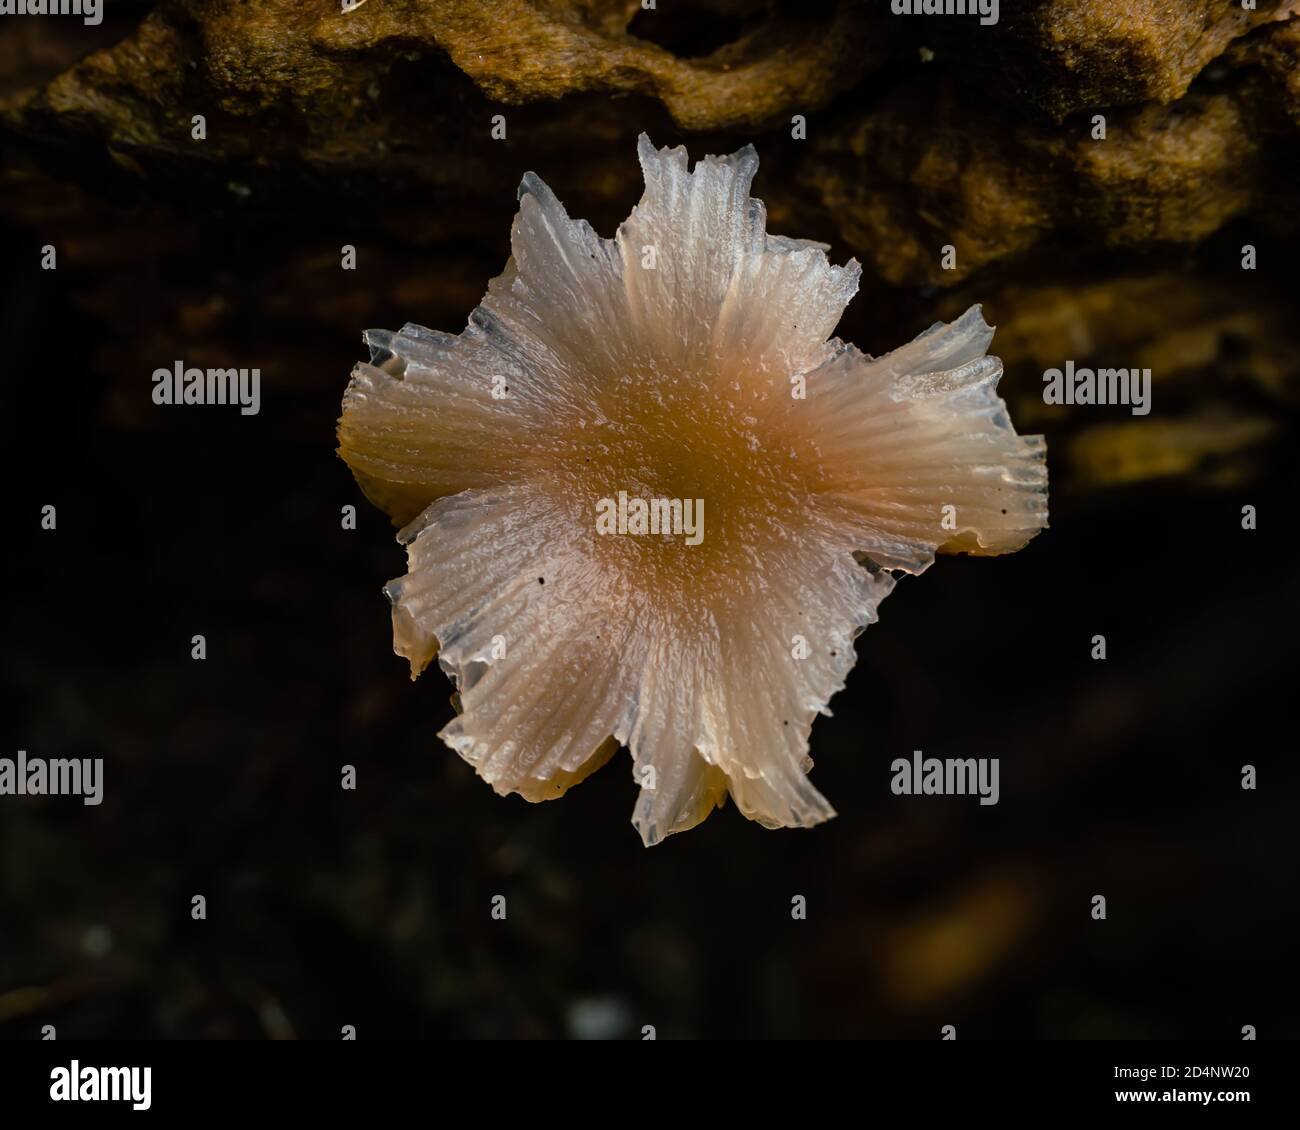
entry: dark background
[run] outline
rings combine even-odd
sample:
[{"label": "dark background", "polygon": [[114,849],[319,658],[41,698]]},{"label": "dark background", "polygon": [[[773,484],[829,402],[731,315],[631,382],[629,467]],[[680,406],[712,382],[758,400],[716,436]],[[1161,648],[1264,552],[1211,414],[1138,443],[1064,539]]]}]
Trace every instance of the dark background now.
[{"label": "dark background", "polygon": [[[372,129],[388,138],[412,130],[409,159],[320,158],[322,125],[299,107],[212,118],[218,140],[197,160],[148,139],[131,143],[88,111],[22,101],[92,47],[117,43],[156,8],[195,36],[216,5],[122,4],[97,28],[5,25],[3,143],[3,428],[7,581],[2,617],[3,756],[105,758],[105,800],[0,797],[0,1035],[28,1040],[53,1023],[61,1037],[335,1037],[350,1023],[362,1038],[607,1036],[770,1037],[958,1037],[1135,1037],[1296,1037],[1296,839],[1292,648],[1300,599],[1294,559],[1297,315],[1292,133],[1281,119],[1250,119],[1269,191],[1226,209],[1206,234],[1107,245],[1093,212],[1051,224],[1032,247],[1000,248],[952,281],[874,250],[783,124],[685,129],[651,96],[599,91],[515,106],[492,101],[445,58],[394,63]],[[557,803],[498,798],[434,735],[450,715],[450,685],[434,670],[413,685],[393,652],[383,582],[405,571],[402,551],[334,453],[333,429],[362,328],[414,321],[455,332],[506,258],[518,178],[533,168],[607,237],[641,194],[632,141],[641,128],[698,156],[756,141],[774,232],[828,240],[834,260],[865,258],[864,284],[837,332],[875,354],[981,300],[1008,368],[1002,387],[1020,431],[1048,434],[1052,527],[1007,559],[942,558],[924,577],[903,579],[857,647],[860,662],[811,737],[815,782],[840,815],[815,831],[765,831],[728,808],[647,852],[628,823],[636,793],[625,754]],[[812,127],[844,131],[916,102],[917,129],[982,91],[972,152],[1071,129],[1009,87],[989,93],[952,48],[918,86],[911,28],[870,71],[844,82]],[[1155,358],[1154,411],[1143,419],[1122,408],[1044,409],[1041,370],[1066,358],[1117,365]],[[1001,759],[1001,802],[891,796],[889,762],[912,752]],[[151,372],[175,362],[262,368],[262,412],[153,406]],[[717,5],[713,23],[638,25],[679,55],[738,33],[741,5]],[[866,190],[907,203],[898,245],[929,223],[925,185],[890,176]],[[1258,76],[1249,62],[1196,78],[1187,99],[1249,88]],[[219,141],[225,125],[264,140],[267,160]],[[486,121],[505,112],[511,139],[489,144]],[[1254,274],[1239,270],[1243,242],[1263,248]],[[1152,110],[1126,90],[1116,120]],[[338,788],[343,763],[358,767],[358,791]],[[338,269],[342,244],[357,246],[358,270]],[[58,271],[39,269],[43,244],[58,247]],[[39,529],[44,504],[58,506],[57,531]],[[207,896],[208,920],[190,920],[192,895]],[[1258,791],[1240,789],[1245,763],[1258,767]],[[358,506],[358,530],[340,528],[343,505]],[[207,636],[208,659],[189,658],[194,633]],[[1240,528],[1244,504],[1258,507],[1259,529]],[[508,920],[490,918],[495,894],[508,897]],[[1090,919],[1095,894],[1108,899],[1107,921]],[[789,915],[796,894],[807,897],[807,921]],[[1090,353],[1066,327],[1088,324]],[[1089,658],[1099,632],[1110,657]]]}]

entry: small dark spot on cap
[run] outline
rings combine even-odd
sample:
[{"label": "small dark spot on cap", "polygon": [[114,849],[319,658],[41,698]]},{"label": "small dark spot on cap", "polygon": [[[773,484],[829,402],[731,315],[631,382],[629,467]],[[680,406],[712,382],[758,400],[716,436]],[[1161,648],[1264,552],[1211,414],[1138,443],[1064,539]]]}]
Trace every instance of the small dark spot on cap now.
[{"label": "small dark spot on cap", "polygon": [[540,584],[544,584],[544,578],[540,577],[538,579],[538,583]]}]

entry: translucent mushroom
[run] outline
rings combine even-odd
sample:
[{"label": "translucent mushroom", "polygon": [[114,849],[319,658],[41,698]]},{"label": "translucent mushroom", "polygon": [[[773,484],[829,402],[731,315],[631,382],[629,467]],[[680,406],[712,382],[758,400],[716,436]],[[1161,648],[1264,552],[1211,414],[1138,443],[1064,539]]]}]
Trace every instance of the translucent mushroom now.
[{"label": "translucent mushroom", "polygon": [[[768,827],[817,825],[835,813],[808,778],[810,729],[855,662],[854,642],[902,573],[921,573],[940,551],[995,555],[1019,549],[1047,523],[1045,447],[1041,437],[1018,437],[995,390],[1002,364],[985,353],[993,335],[978,307],[876,360],[830,336],[858,285],[859,265],[831,266],[824,245],[767,235],[763,204],[748,194],[759,161],[752,147],[690,166],[684,148],[657,150],[643,135],[638,145],[646,192],[612,241],[571,217],[539,177],[523,177],[509,261],[458,337],[416,326],[365,333],[372,359],[356,366],[344,397],[339,449],[366,495],[399,525],[409,571],[388,585],[396,649],[417,677],[434,658],[456,685],[459,713],[439,734],[498,792],[536,801],[558,797],[625,747],[640,791],[632,820],[646,845],[698,824],[730,795],[744,815]],[[703,537],[694,545],[672,530],[646,536],[598,531],[600,506],[621,493],[630,498],[704,501]]]}]

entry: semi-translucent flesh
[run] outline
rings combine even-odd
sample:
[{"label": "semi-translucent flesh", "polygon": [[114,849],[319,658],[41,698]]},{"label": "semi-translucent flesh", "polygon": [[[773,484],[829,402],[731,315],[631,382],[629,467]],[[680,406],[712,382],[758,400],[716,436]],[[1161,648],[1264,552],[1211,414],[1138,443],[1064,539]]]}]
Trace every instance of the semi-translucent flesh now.
[{"label": "semi-translucent flesh", "polygon": [[[409,573],[391,584],[396,648],[418,673],[435,657],[457,684],[462,711],[440,735],[500,792],[554,798],[609,759],[616,742],[630,749],[640,793],[633,820],[647,844],[694,825],[730,794],[744,814],[769,826],[812,825],[834,814],[807,778],[809,729],[854,663],[853,640],[894,584],[889,569],[920,573],[940,550],[995,554],[1018,549],[1046,524],[1046,474],[1042,439],[1016,435],[994,390],[1002,365],[984,353],[993,335],[977,308],[877,360],[829,337],[859,281],[857,263],[834,268],[820,246],[766,235],[763,206],[747,194],[758,160],[751,149],[688,167],[684,150],[657,150],[641,138],[646,194],[612,242],[570,218],[540,179],[524,178],[510,260],[459,338],[410,325],[398,333],[370,331],[372,363],[357,366],[344,400],[340,449],[369,497],[402,524]],[[634,498],[704,499],[704,538],[597,533],[597,503],[622,491]]]}]

